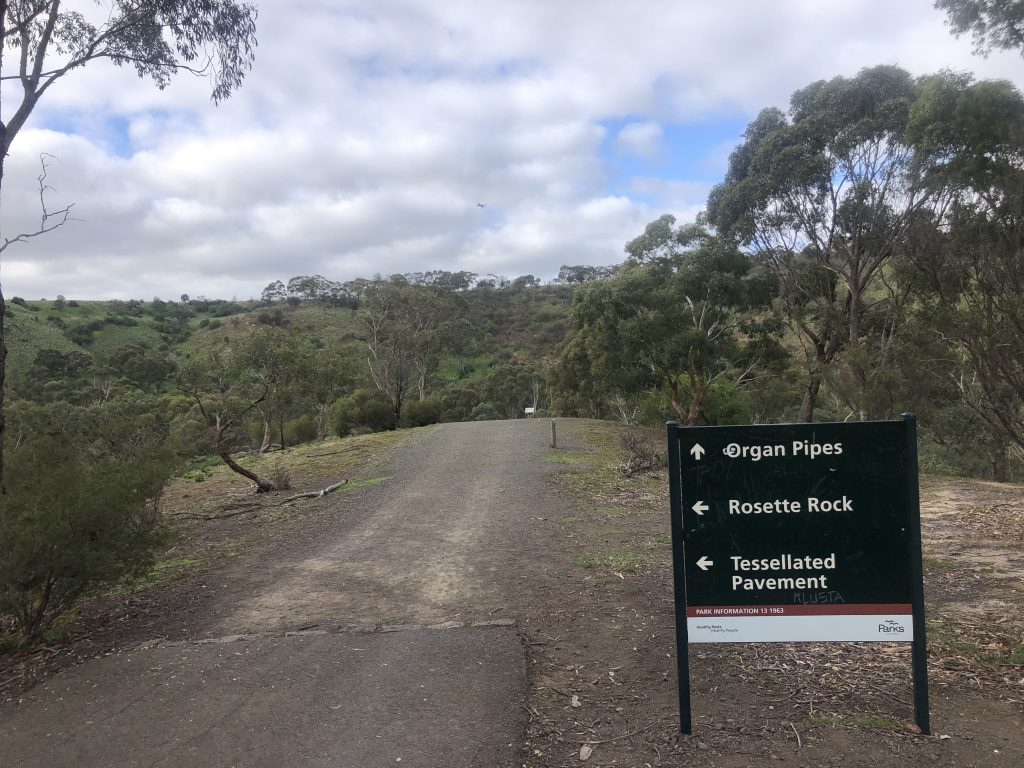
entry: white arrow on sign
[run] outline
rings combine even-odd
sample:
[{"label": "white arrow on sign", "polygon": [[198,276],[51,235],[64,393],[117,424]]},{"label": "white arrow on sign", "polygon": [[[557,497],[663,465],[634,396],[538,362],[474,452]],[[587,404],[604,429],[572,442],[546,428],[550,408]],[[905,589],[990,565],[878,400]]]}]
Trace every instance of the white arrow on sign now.
[{"label": "white arrow on sign", "polygon": [[692,510],[699,515],[703,516],[705,512],[709,510],[709,506],[702,501],[698,501],[692,506]]},{"label": "white arrow on sign", "polygon": [[693,456],[695,460],[699,461],[702,457],[705,451],[701,445],[698,443],[691,448],[690,452]]},{"label": "white arrow on sign", "polygon": [[714,562],[706,557],[708,556],[702,556],[696,563],[702,570],[707,571],[711,565],[712,567]]}]

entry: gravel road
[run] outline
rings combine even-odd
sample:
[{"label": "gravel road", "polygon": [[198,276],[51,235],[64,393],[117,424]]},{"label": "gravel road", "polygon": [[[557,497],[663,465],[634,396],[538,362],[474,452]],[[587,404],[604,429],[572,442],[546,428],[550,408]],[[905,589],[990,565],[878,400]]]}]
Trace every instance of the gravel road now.
[{"label": "gravel road", "polygon": [[0,748],[5,766],[442,766],[513,766],[522,762],[527,684],[526,655],[517,619],[523,606],[554,597],[538,570],[548,558],[532,558],[548,544],[537,522],[558,514],[557,502],[544,488],[550,432],[545,420],[443,425],[419,437],[397,453],[382,484],[330,499],[328,510],[255,556],[235,559],[207,573],[201,594],[184,616],[189,640],[157,640],[91,661],[58,674],[17,701],[0,706]]}]

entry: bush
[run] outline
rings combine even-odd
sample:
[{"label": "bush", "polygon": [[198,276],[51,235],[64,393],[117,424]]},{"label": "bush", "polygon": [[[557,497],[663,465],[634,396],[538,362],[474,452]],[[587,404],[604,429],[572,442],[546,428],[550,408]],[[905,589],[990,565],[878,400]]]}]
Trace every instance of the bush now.
[{"label": "bush", "polygon": [[479,404],[481,398],[479,385],[469,381],[460,381],[451,384],[443,389],[439,395],[442,405],[441,421],[452,422],[472,420],[472,409]]},{"label": "bush", "polygon": [[268,478],[275,487],[276,490],[287,490],[292,488],[292,478],[289,470],[281,464],[277,464],[271,471]]},{"label": "bush", "polygon": [[441,419],[443,406],[439,397],[431,397],[421,401],[417,400],[407,401],[404,408],[403,419],[403,425],[407,427],[418,427],[438,423]]},{"label": "bush", "polygon": [[10,299],[11,304],[12,303],[23,307],[27,307],[27,303],[25,299],[19,296],[15,296]]},{"label": "bush", "polygon": [[286,425],[285,432],[288,445],[291,445],[308,442],[316,439],[317,435],[317,426],[313,417],[307,414],[290,421]]},{"label": "bush", "polygon": [[125,459],[110,455],[99,457],[57,429],[50,433],[8,450],[5,476],[9,492],[0,498],[0,567],[0,613],[10,617],[23,640],[34,640],[79,598],[125,577],[145,572],[152,565],[154,552],[166,539],[158,503],[172,464],[162,452],[154,450]]},{"label": "bush", "polygon": [[337,435],[344,437],[356,433],[374,432],[396,429],[392,403],[381,392],[361,389],[347,397],[339,399],[334,405],[332,411],[332,425]]},{"label": "bush", "polygon": [[492,403],[481,403],[474,407],[470,415],[471,420],[475,421],[496,420],[502,419],[503,417]]}]

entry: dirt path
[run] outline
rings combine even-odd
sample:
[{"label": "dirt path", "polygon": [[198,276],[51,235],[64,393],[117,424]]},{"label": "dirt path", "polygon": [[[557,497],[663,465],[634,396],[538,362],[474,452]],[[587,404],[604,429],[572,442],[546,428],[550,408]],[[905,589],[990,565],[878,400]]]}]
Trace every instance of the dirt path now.
[{"label": "dirt path", "polygon": [[544,460],[548,453],[546,424],[525,421],[443,425],[401,450],[392,463],[388,483],[338,505],[330,526],[317,531],[314,537],[269,558],[227,570],[223,578],[234,586],[218,608],[219,620],[206,631],[213,634],[290,629],[312,625],[327,627],[477,622],[514,617],[523,602],[522,581],[536,578],[537,563],[527,563],[524,555],[537,517],[551,516],[555,502],[543,479],[556,468]]},{"label": "dirt path", "polygon": [[387,482],[326,502],[326,507],[259,551],[208,570],[200,582],[180,586],[157,639],[110,654],[59,674],[0,710],[0,738],[10,766],[113,765],[241,765],[347,766],[402,765],[512,766],[521,763],[526,721],[527,670],[518,625],[522,608],[537,604],[539,569],[530,562],[532,521],[556,504],[545,485],[548,434],[543,423],[522,421],[487,424],[450,424],[424,434],[394,457]]}]

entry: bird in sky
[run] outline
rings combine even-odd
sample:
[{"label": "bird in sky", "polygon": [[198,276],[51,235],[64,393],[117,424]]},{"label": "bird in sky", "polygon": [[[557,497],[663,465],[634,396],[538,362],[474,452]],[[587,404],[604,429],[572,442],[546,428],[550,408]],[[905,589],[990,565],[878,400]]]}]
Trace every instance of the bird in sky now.
[{"label": "bird in sky", "polygon": [[482,203],[478,202],[477,204],[476,202],[476,206],[480,208],[485,208],[487,204]]}]

